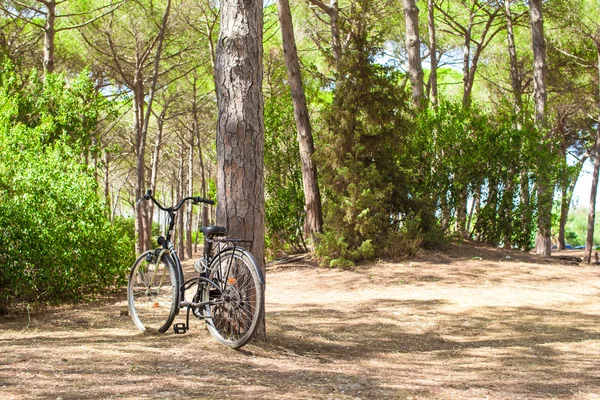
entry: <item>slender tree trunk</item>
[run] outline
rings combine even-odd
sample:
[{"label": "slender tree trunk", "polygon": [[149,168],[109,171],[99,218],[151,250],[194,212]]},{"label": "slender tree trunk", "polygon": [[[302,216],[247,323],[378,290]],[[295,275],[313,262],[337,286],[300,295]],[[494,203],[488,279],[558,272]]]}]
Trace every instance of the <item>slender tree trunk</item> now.
[{"label": "slender tree trunk", "polygon": [[[522,168],[520,172],[519,186],[520,188],[520,206],[521,213],[523,220],[523,229],[526,237],[530,238],[532,230],[532,215],[531,208],[532,210],[531,203],[529,175],[527,168]],[[521,248],[526,251],[530,249],[531,247],[530,239],[528,239],[526,247]]]},{"label": "slender tree trunk", "polygon": [[571,198],[569,194],[569,190],[567,186],[563,184],[561,190],[562,188],[561,205],[561,210],[559,223],[558,244],[558,250],[565,250],[566,248],[565,228],[568,216],[568,212],[570,204]]},{"label": "slender tree trunk", "polygon": [[316,233],[321,233],[323,224],[320,190],[319,189],[316,164],[313,159],[314,147],[308,109],[303,87],[294,35],[292,17],[288,0],[277,0],[277,4],[288,76],[294,109],[294,114],[297,130],[297,137],[299,145],[305,202],[306,217],[304,230],[306,235],[312,237],[313,243],[317,241]]},{"label": "slender tree trunk", "polygon": [[[217,187],[218,193],[217,222],[227,227],[229,236],[252,241],[251,250],[264,271],[264,237],[265,233],[264,188],[264,132],[262,84],[263,67],[262,60],[263,12],[261,0],[223,0],[221,4],[220,36],[217,44],[216,65],[218,100],[217,161]],[[257,331],[257,338],[267,339],[263,315]]]},{"label": "slender tree trunk", "polygon": [[[186,226],[185,230],[186,234],[186,258],[193,258],[192,250],[193,208],[193,204],[190,202],[186,202]],[[193,134],[190,139],[189,149],[188,156],[188,174],[187,181],[188,185],[187,192],[187,196],[193,196],[193,169],[194,143],[194,139]]]},{"label": "slender tree trunk", "polygon": [[[598,188],[598,183],[600,171],[600,94],[599,96],[598,103],[597,136],[596,136],[594,156],[594,164],[588,216],[588,226],[586,240],[586,245],[584,258],[584,262],[591,263],[592,250],[594,245],[593,241],[594,233],[595,217],[596,199]],[[597,49],[597,69],[599,80],[599,90],[600,88],[600,29],[598,29],[596,33],[597,37],[596,43]]]},{"label": "slender tree trunk", "polygon": [[[200,168],[201,180],[201,185],[202,197],[206,199],[207,195],[206,174],[202,152],[202,147],[200,133],[196,122],[196,135],[198,142],[198,155]],[[208,226],[209,222],[208,207],[202,204],[201,209],[202,218],[201,216],[202,226]]]},{"label": "slender tree trunk", "polygon": [[43,66],[46,74],[50,74],[54,72],[55,67],[54,62],[55,38],[56,0],[48,0],[44,2],[47,8],[46,23],[44,29],[44,57]]},{"label": "slender tree trunk", "polygon": [[[177,223],[177,251],[182,260],[186,260],[186,253],[184,253],[185,246],[184,217],[185,219],[184,207],[178,212],[176,213]],[[175,201],[180,201],[184,197],[185,191],[185,170],[184,172],[185,147],[183,141],[180,146],[179,162],[179,166],[178,187],[177,193],[178,199]]]},{"label": "slender tree trunk", "polygon": [[[513,109],[516,116],[520,117],[522,110],[522,91],[519,74],[518,60],[517,55],[513,27],[513,20],[510,6],[511,0],[504,0],[506,21],[507,25],[507,40],[510,65],[511,84],[513,95]],[[521,129],[520,123],[517,129]]]},{"label": "slender tree trunk", "polygon": [[106,204],[107,215],[110,219],[111,213],[111,205],[110,182],[110,172],[109,170],[110,158],[106,150],[103,155],[103,163],[105,168],[104,179],[104,196]]},{"label": "slender tree trunk", "polygon": [[438,105],[437,73],[437,45],[435,29],[434,10],[434,0],[428,0],[428,17],[429,39],[430,57],[431,69],[427,87],[428,89],[428,96],[429,100],[436,109]]},{"label": "slender tree trunk", "polygon": [[[135,81],[133,90],[134,106],[134,127],[136,143],[136,171],[135,202],[144,195],[146,182],[145,179],[145,159],[146,135],[143,134],[142,128],[143,122],[144,93],[142,77],[138,74]],[[146,201],[140,201],[136,207],[136,235],[138,239],[137,244],[136,252],[143,252],[150,248],[148,232],[148,210]]]},{"label": "slender tree trunk", "polygon": [[[160,155],[161,145],[164,127],[164,117],[166,110],[166,106],[161,112],[157,120],[158,127],[152,159],[150,181],[149,187],[155,194],[156,192],[157,177]],[[154,203],[149,201],[148,206],[148,214],[152,220],[154,213]],[[151,225],[149,235],[151,236]]]},{"label": "slender tree trunk", "polygon": [[448,233],[450,225],[451,211],[448,202],[447,195],[445,192],[441,194],[440,199],[441,221],[441,228],[444,233]]},{"label": "slender tree trunk", "polygon": [[503,240],[505,249],[512,249],[512,226],[514,189],[515,186],[514,177],[515,172],[514,167],[510,166],[507,180],[504,191],[502,201],[503,229]]},{"label": "slender tree trunk", "polygon": [[[534,82],[535,117],[536,127],[542,133],[545,125],[545,111],[547,95],[546,90],[546,49],[543,31],[542,4],[542,0],[531,0],[530,5],[532,36],[532,43],[534,58],[534,66],[533,70]],[[549,172],[544,166],[548,164],[548,160],[540,159],[538,163],[539,168],[537,173],[538,205],[538,229],[536,239],[536,250],[537,254],[545,256],[550,256],[551,252],[551,213],[553,197],[553,187],[549,176]],[[543,143],[540,147],[540,154],[550,154],[550,149],[544,147]]]},{"label": "slender tree trunk", "polygon": [[481,194],[481,186],[479,183],[477,186],[476,192],[473,196],[471,207],[468,218],[466,230],[467,235],[470,239],[471,236],[470,231],[472,220],[477,203],[478,204]]},{"label": "slender tree trunk", "polygon": [[471,40],[472,28],[474,21],[474,15],[475,14],[471,13],[468,25],[464,35],[463,52],[463,97],[462,101],[463,107],[468,108],[470,107],[471,99],[471,92],[473,81],[472,83],[470,79],[471,75]]},{"label": "slender tree trunk", "polygon": [[330,10],[329,14],[330,18],[330,24],[332,36],[332,50],[334,57],[336,65],[336,69],[339,73],[341,58],[342,60],[342,46],[340,33],[339,26],[339,15],[338,0],[331,0],[330,5]]},{"label": "slender tree trunk", "polygon": [[413,104],[416,108],[420,109],[423,105],[423,72],[421,64],[420,45],[420,41],[418,25],[419,23],[418,17],[419,13],[415,0],[402,0],[403,2],[406,31],[406,45],[408,56],[408,71],[411,83]]},{"label": "slender tree trunk", "polygon": [[586,240],[586,245],[584,259],[585,263],[591,263],[592,250],[594,245],[593,240],[594,234],[595,216],[596,200],[598,188],[598,183],[600,171],[600,115],[599,113],[594,159],[594,166],[592,178],[588,216],[588,224]]},{"label": "slender tree trunk", "polygon": [[332,52],[336,71],[339,72],[342,55],[342,46],[339,25],[339,11],[338,0],[331,0],[329,7],[320,0],[309,0],[309,2],[318,7],[328,14],[330,21],[330,27],[332,38]]},{"label": "slender tree trunk", "polygon": [[459,190],[455,198],[456,204],[456,231],[461,237],[466,238],[467,234],[466,228],[467,218],[467,213],[468,191],[466,186],[460,189]]}]

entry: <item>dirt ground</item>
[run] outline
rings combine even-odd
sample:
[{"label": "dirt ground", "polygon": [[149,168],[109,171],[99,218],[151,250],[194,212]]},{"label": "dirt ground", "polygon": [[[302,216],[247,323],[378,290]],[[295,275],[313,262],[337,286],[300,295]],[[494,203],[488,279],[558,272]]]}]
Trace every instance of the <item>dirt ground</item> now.
[{"label": "dirt ground", "polygon": [[600,399],[600,265],[574,265],[565,260],[539,258],[527,254],[463,244],[400,262],[379,262],[345,270],[319,268],[309,263],[281,264],[271,267],[267,275],[267,322],[268,342],[254,342],[239,351],[227,349],[212,339],[199,321],[194,321],[188,334],[143,335],[137,332],[129,316],[120,314],[126,307],[125,292],[87,304],[33,310],[29,320],[26,313],[0,317],[0,399],[166,399],[183,398],[206,399],[451,399]]}]

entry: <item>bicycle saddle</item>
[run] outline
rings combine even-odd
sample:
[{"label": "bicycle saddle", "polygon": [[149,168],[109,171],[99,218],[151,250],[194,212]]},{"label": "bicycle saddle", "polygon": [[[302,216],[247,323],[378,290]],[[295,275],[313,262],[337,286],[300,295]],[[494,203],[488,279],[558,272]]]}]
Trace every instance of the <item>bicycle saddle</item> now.
[{"label": "bicycle saddle", "polygon": [[228,230],[224,227],[220,226],[204,226],[200,228],[200,231],[207,237],[226,235]]}]

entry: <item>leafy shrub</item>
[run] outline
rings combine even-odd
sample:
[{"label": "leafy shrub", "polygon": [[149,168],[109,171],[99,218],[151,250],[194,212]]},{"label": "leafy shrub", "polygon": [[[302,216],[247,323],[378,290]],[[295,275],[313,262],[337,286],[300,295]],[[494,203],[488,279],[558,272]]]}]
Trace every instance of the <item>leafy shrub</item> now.
[{"label": "leafy shrub", "polygon": [[130,228],[126,223],[119,223],[112,227],[106,217],[105,207],[97,195],[97,184],[91,172],[82,161],[89,134],[94,126],[91,122],[81,123],[81,119],[92,118],[99,110],[88,109],[99,106],[100,102],[93,101],[93,87],[85,77],[79,77],[68,86],[61,76],[50,76],[44,83],[33,74],[30,81],[17,84],[14,74],[5,71],[0,77],[0,157],[3,161],[0,167],[0,263],[2,270],[0,277],[0,301],[20,300],[35,301],[51,301],[81,298],[85,294],[98,292],[122,283],[132,256],[133,243]]}]

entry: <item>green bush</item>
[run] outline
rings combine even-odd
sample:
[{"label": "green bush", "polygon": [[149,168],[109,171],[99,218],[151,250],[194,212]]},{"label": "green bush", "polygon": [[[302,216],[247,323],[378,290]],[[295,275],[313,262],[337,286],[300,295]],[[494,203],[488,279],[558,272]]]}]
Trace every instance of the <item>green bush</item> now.
[{"label": "green bush", "polygon": [[0,76],[0,199],[0,302],[22,301],[54,301],[78,298],[122,284],[132,258],[133,240],[128,224],[119,222],[112,227],[107,219],[105,207],[97,194],[98,187],[93,175],[83,161],[87,139],[95,125],[89,121],[82,124],[81,119],[91,118],[101,111],[88,108],[99,107],[100,101],[93,101],[93,86],[83,75],[67,85],[61,76],[49,76],[45,82],[33,75],[28,82],[17,82],[15,76],[5,70]]}]

